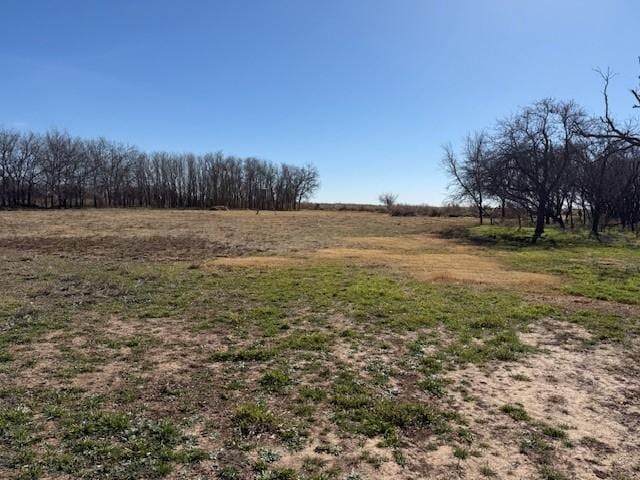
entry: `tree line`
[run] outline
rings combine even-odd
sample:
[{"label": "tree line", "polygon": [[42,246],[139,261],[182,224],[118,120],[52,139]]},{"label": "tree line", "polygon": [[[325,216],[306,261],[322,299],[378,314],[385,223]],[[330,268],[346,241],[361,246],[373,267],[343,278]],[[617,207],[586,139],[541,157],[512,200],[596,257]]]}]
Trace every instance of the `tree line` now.
[{"label": "tree line", "polygon": [[158,152],[146,153],[132,146],[101,138],[84,140],[56,130],[41,134],[0,128],[0,208],[30,207],[57,208],[86,207],[135,207],[184,208],[209,208],[219,206],[235,208],[285,210],[299,209],[302,202],[311,196],[319,186],[319,173],[313,165],[299,166],[275,163],[254,158],[241,158],[215,153],[201,155]]},{"label": "tree line", "polygon": [[[637,232],[640,219],[640,138],[633,123],[620,124],[610,115],[607,91],[611,74],[603,74],[605,109],[604,115],[595,117],[588,115],[585,110],[573,102],[545,99],[520,109],[514,114],[497,122],[493,128],[467,135],[459,151],[455,151],[450,145],[444,147],[443,164],[452,181],[452,195],[455,200],[468,202],[475,207],[481,224],[486,217],[516,215],[519,219],[528,217],[535,226],[533,242],[543,234],[546,224],[556,223],[563,229],[578,222],[589,225],[593,234],[597,236],[608,225],[614,225]],[[634,107],[640,108],[640,97],[637,90],[631,90],[634,97]]]}]

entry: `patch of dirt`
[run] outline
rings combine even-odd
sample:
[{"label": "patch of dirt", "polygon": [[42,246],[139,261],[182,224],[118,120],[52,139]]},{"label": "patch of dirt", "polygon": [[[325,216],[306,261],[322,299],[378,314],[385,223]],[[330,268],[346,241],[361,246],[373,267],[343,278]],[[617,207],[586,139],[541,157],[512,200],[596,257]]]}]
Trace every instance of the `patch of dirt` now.
[{"label": "patch of dirt", "polygon": [[[527,422],[516,422],[499,410],[504,404],[520,403],[533,420],[555,426],[566,426],[568,439],[574,447],[556,446],[555,464],[574,478],[587,479],[608,478],[625,473],[632,479],[640,466],[640,441],[638,435],[640,427],[640,369],[637,365],[628,365],[626,352],[618,345],[603,344],[591,349],[583,349],[583,340],[590,335],[578,327],[554,321],[546,321],[537,325],[533,332],[522,336],[530,343],[544,351],[518,363],[488,365],[482,368],[471,365],[448,375],[453,382],[465,385],[476,401],[466,402],[458,398],[458,409],[471,421],[470,428],[479,436],[477,440],[491,445],[497,459],[505,456],[520,465],[512,471],[519,478],[529,478],[532,460],[517,449],[526,431]],[[489,462],[492,469],[504,474],[505,465]]]},{"label": "patch of dirt", "polygon": [[130,366],[119,362],[111,362],[99,366],[95,371],[87,373],[81,373],[73,377],[71,382],[72,386],[95,393],[107,393],[114,390],[121,382],[122,378],[122,373],[130,370]]},{"label": "patch of dirt", "polygon": [[[37,349],[32,349],[29,347],[28,352],[15,353],[23,358],[27,358],[34,364],[27,368],[21,369],[17,378],[2,378],[5,376],[0,376],[0,386],[7,386],[14,383],[24,387],[33,388],[42,387],[51,383],[50,373],[46,371],[55,364],[59,356],[59,352],[58,345],[50,341],[43,341],[37,343]],[[19,350],[27,350],[24,346]]]}]

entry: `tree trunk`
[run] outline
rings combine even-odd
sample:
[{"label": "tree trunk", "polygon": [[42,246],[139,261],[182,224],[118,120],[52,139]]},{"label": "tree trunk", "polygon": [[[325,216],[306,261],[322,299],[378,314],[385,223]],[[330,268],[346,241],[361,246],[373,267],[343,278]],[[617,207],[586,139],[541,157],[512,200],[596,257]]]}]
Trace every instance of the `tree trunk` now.
[{"label": "tree trunk", "polygon": [[596,238],[600,238],[599,237],[600,212],[599,209],[592,209],[591,216],[592,217],[591,232]]},{"label": "tree trunk", "polygon": [[535,244],[544,232],[546,216],[546,205],[542,204],[538,206],[537,212],[535,229],[532,241]]}]

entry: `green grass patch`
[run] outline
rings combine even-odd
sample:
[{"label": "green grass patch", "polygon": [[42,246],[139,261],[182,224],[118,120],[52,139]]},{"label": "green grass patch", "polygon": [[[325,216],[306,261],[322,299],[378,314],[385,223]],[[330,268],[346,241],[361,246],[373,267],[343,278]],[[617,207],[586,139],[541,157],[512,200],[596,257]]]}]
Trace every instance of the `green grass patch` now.
[{"label": "green grass patch", "polygon": [[510,416],[513,420],[520,421],[527,421],[531,419],[529,415],[522,405],[516,404],[505,404],[499,409],[504,413]]},{"label": "green grass patch", "polygon": [[634,304],[640,303],[640,240],[632,234],[621,232],[607,232],[597,239],[584,229],[562,231],[554,227],[547,228],[545,234],[535,245],[530,243],[534,229],[528,228],[517,229],[513,227],[484,225],[460,230],[452,233],[456,236],[462,236],[477,243],[487,246],[515,268],[522,270],[554,274],[562,277],[566,280],[561,288],[566,293],[597,299]]},{"label": "green grass patch", "polygon": [[232,417],[233,426],[239,430],[242,435],[246,436],[255,435],[261,433],[274,433],[278,431],[278,419],[265,405],[256,403],[246,403],[237,407],[234,411]]},{"label": "green grass patch", "polygon": [[271,392],[283,392],[292,382],[291,378],[285,371],[278,369],[271,369],[266,371],[260,380],[260,384],[266,391]]},{"label": "green grass patch", "polygon": [[386,445],[396,445],[398,441],[398,430],[415,428],[422,429],[427,429],[437,434],[449,431],[449,421],[456,416],[442,411],[432,405],[423,403],[391,400],[379,397],[364,384],[351,374],[345,373],[339,377],[334,385],[331,403],[335,411],[335,421],[346,430],[362,434],[369,437],[379,436],[384,438]]}]

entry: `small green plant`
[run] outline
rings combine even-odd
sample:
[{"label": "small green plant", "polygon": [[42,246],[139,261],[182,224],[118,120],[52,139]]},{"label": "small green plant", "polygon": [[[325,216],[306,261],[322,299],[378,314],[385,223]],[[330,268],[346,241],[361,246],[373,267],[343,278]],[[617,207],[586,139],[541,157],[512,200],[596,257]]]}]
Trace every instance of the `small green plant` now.
[{"label": "small green plant", "polygon": [[310,456],[303,459],[302,469],[307,473],[316,474],[322,470],[326,465],[327,461],[319,457]]},{"label": "small green plant", "polygon": [[527,432],[523,437],[520,446],[520,452],[529,456],[542,457],[542,458],[546,457],[553,448],[545,439],[543,436],[535,432]]},{"label": "small green plant", "polygon": [[15,356],[11,353],[7,351],[1,350],[0,351],[0,363],[9,362],[15,360]]},{"label": "small green plant", "polygon": [[362,478],[360,474],[353,470],[343,478],[345,479],[343,480],[362,480]]},{"label": "small green plant", "polygon": [[506,404],[501,407],[501,411],[507,414],[513,419],[517,421],[527,421],[531,418],[522,405],[518,404]]},{"label": "small green plant", "polygon": [[218,473],[218,478],[221,480],[241,480],[241,473],[236,467],[230,466],[224,466]]},{"label": "small green plant", "polygon": [[550,425],[543,425],[542,430],[541,430],[543,434],[554,439],[564,439],[568,436],[565,430],[561,428]]},{"label": "small green plant", "polygon": [[343,450],[340,446],[327,443],[322,443],[314,448],[315,453],[324,453],[332,455],[337,457],[341,454]]},{"label": "small green plant", "polygon": [[465,428],[459,428],[457,434],[458,432],[458,436],[469,444],[473,443],[473,434],[469,429]]},{"label": "small green plant", "polygon": [[259,454],[261,461],[262,461],[268,464],[276,462],[280,459],[282,455],[276,450],[267,448],[261,449]]},{"label": "small green plant", "polygon": [[487,465],[484,465],[480,467],[479,471],[480,473],[483,477],[492,478],[497,476],[497,473]]},{"label": "small green plant", "polygon": [[443,397],[446,392],[446,386],[448,382],[444,379],[432,376],[430,376],[425,379],[419,382],[418,386],[425,391],[436,397]]},{"label": "small green plant", "polygon": [[298,480],[299,477],[295,470],[291,469],[278,469],[272,470],[270,469],[259,472],[255,477],[256,480]]},{"label": "small green plant", "polygon": [[543,480],[566,480],[569,478],[565,474],[557,470],[549,465],[544,465],[541,470],[541,473]]},{"label": "small green plant", "polygon": [[282,338],[279,344],[281,349],[316,351],[325,350],[333,340],[333,336],[318,332],[305,332],[303,333],[293,333],[286,337]]},{"label": "small green plant", "polygon": [[463,447],[454,447],[453,450],[453,456],[459,460],[466,460],[469,456],[469,450]]},{"label": "small green plant", "polygon": [[285,443],[290,450],[294,451],[298,451],[304,448],[307,441],[307,432],[296,427],[291,427],[286,429],[280,430],[279,435],[280,439]]},{"label": "small green plant", "polygon": [[403,451],[396,447],[393,451],[393,457],[395,462],[399,465],[403,467],[406,466],[407,460],[405,455],[404,455]]},{"label": "small green plant", "polygon": [[276,351],[274,349],[259,347],[253,347],[251,348],[234,350],[230,350],[222,352],[216,352],[210,356],[211,361],[231,361],[235,362],[244,361],[265,361],[271,359],[276,355]]},{"label": "small green plant", "polygon": [[291,384],[291,379],[287,373],[281,370],[277,369],[266,370],[260,381],[261,386],[267,391],[272,392],[281,392],[285,390],[285,388]]},{"label": "small green plant", "polygon": [[236,408],[233,414],[232,420],[235,427],[245,436],[268,432],[274,432],[278,430],[277,420],[274,414],[261,404],[255,403],[246,403]]},{"label": "small green plant", "polygon": [[380,455],[366,450],[361,453],[360,459],[365,462],[372,466],[376,470],[380,468],[387,460],[387,459]]},{"label": "small green plant", "polygon": [[300,387],[299,392],[299,399],[302,401],[309,401],[318,402],[322,401],[326,399],[327,395],[326,391],[320,388],[305,385]]}]

